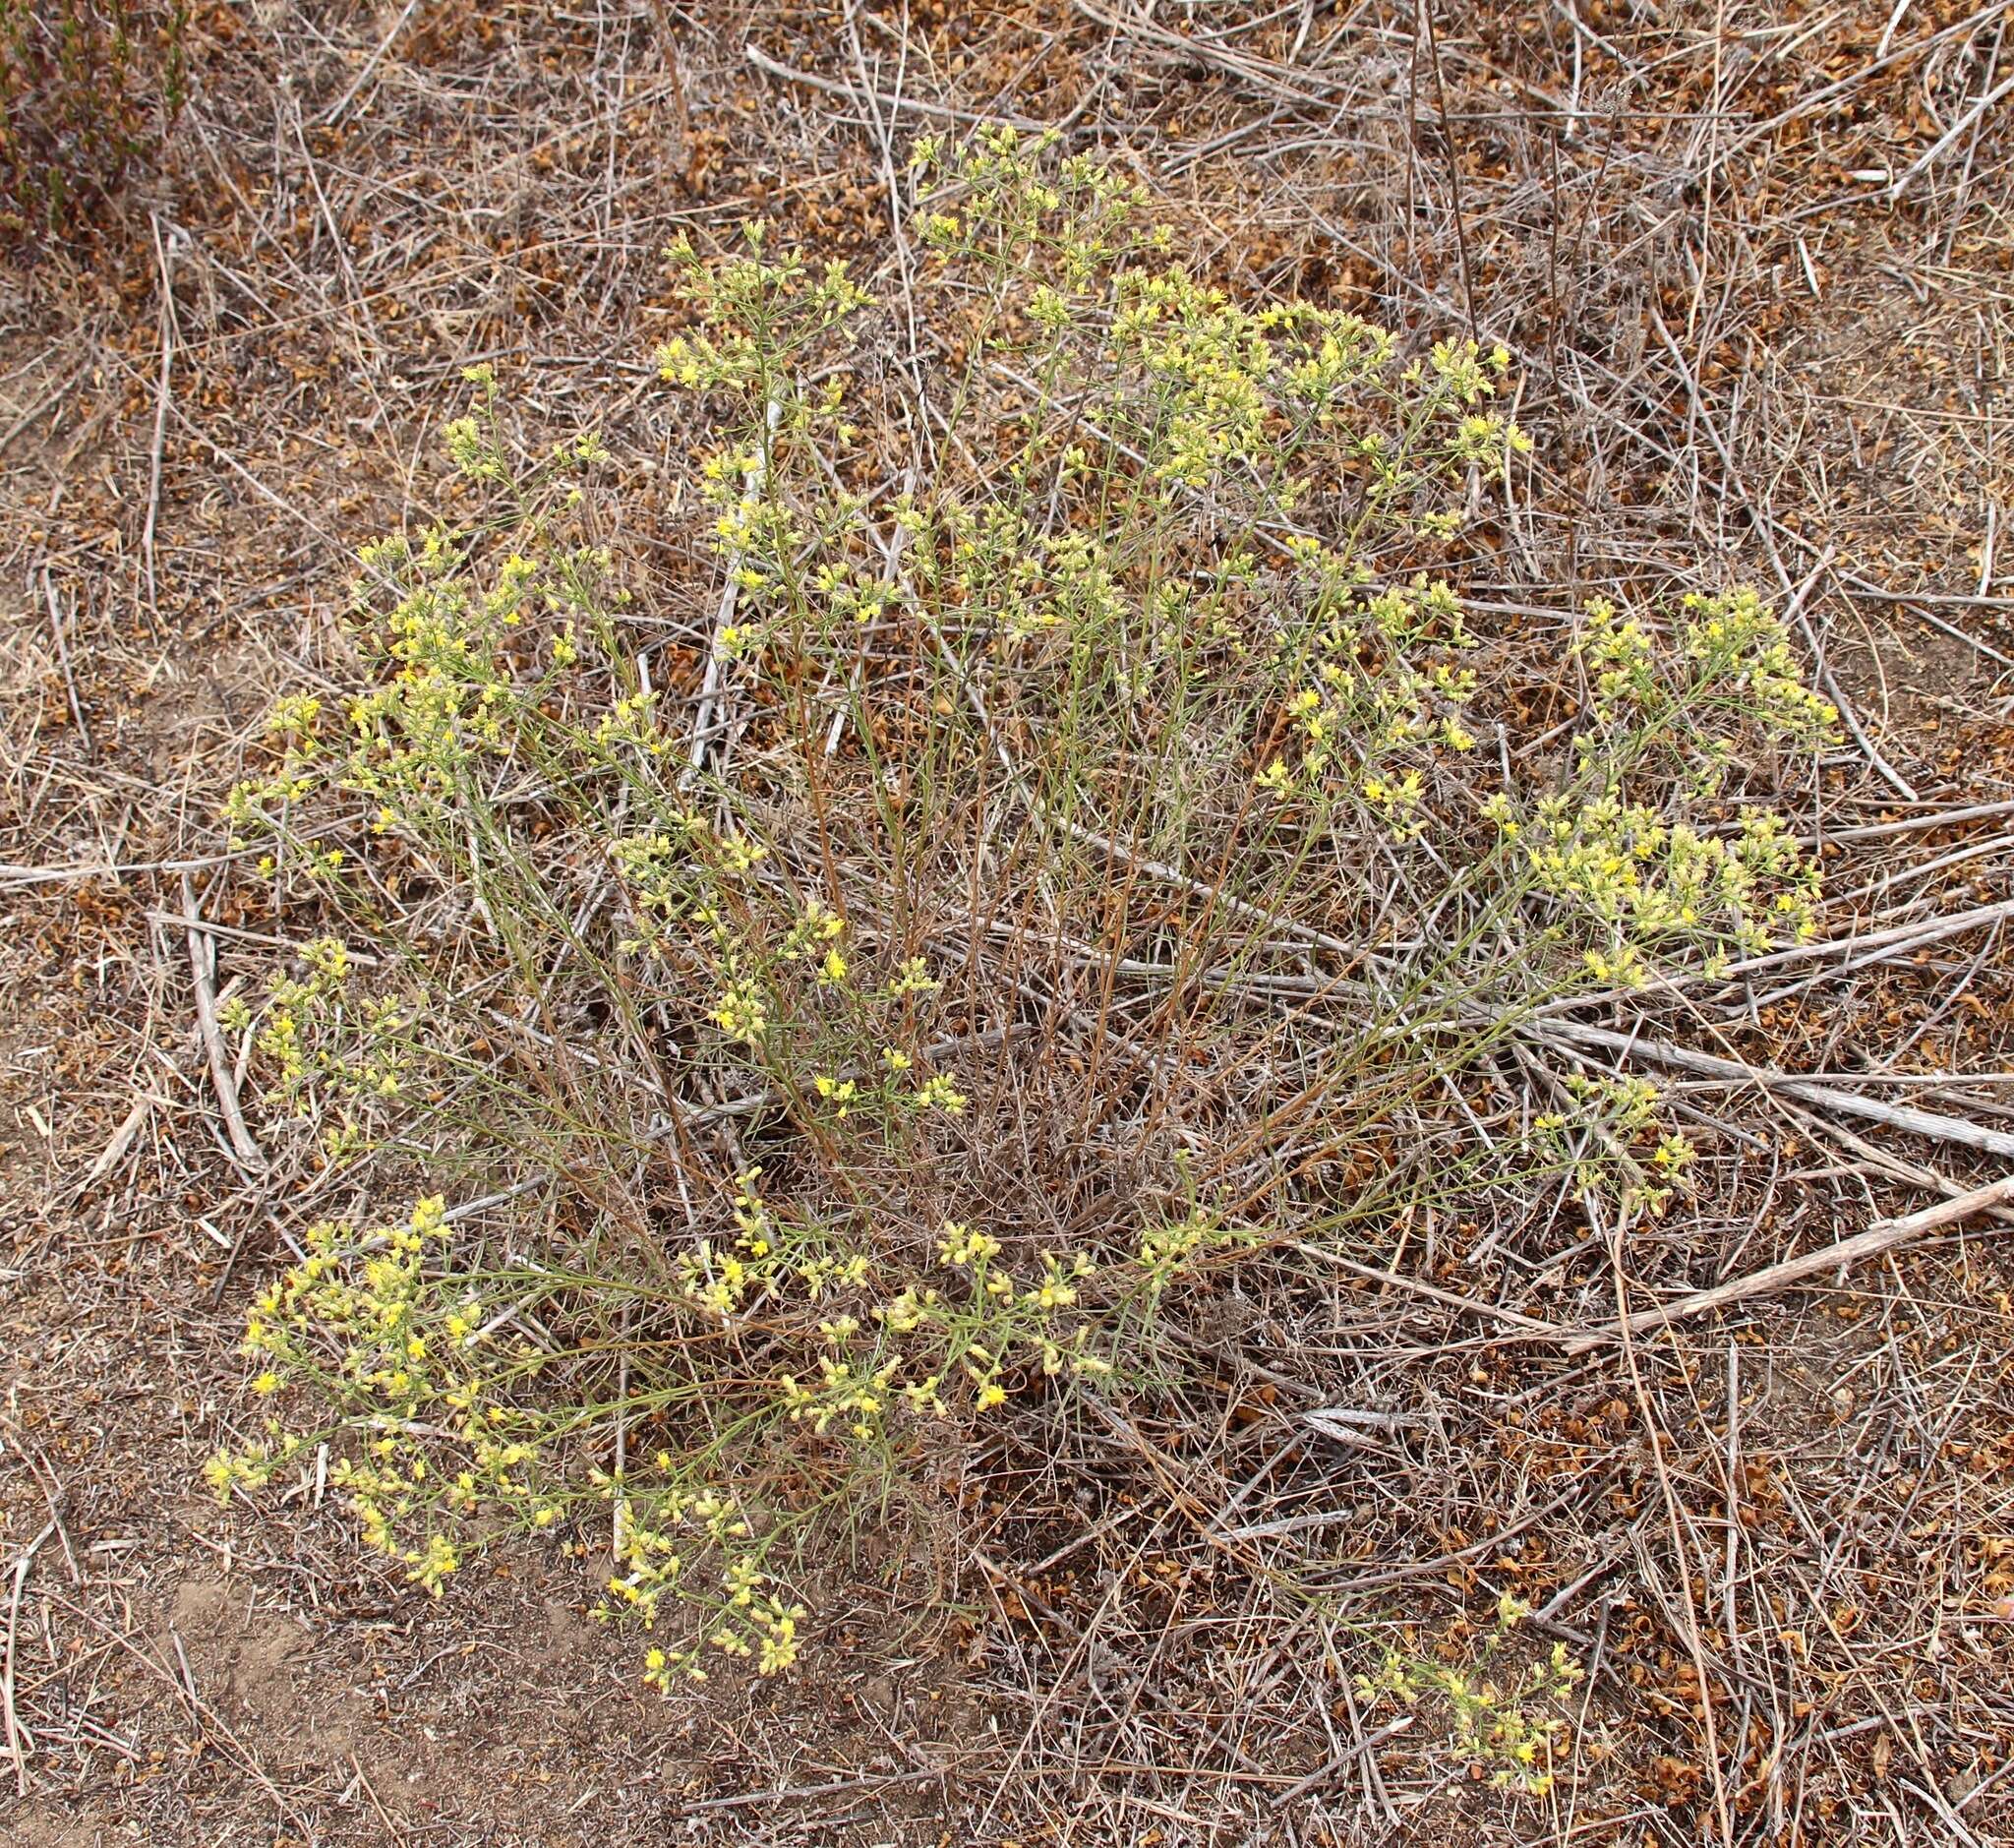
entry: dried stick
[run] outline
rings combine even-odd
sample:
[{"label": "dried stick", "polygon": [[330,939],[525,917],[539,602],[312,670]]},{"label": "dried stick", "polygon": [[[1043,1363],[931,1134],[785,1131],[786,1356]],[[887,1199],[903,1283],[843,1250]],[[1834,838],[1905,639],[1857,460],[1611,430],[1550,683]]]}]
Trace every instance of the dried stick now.
[{"label": "dried stick", "polygon": [[1879,1222],[1856,1235],[1655,1308],[1642,1311],[1600,1330],[1575,1335],[1562,1344],[1570,1355],[1762,1295],[1771,1294],[1827,1272],[1842,1271],[1862,1261],[1898,1248],[1930,1231],[1998,1207],[2014,1198],[2014,1174],[1951,1199],[1941,1201],[1902,1218]]},{"label": "dried stick", "polygon": [[1998,103],[2014,91],[2014,76],[2010,76],[1979,98],[1938,140],[1893,182],[1889,194],[1889,204],[1896,203],[1914,179],[1926,170],[1969,129]]},{"label": "dried stick", "polygon": [[1459,273],[1470,339],[1479,338],[1464,215],[1459,153],[1455,146],[1434,16],[1436,0],[1424,0],[1419,13],[1424,23],[1441,130],[1448,147],[1448,169]]},{"label": "dried stick", "polygon": [[25,1547],[15,1563],[6,1626],[4,1655],[0,1655],[0,1708],[4,1708],[7,1742],[14,1763],[18,1795],[25,1797],[29,1788],[24,1738],[33,1745],[18,1715],[15,1698],[15,1655],[20,1607],[27,1579],[34,1553],[55,1529],[53,1520]]},{"label": "dried stick", "polygon": [[149,614],[158,624],[156,554],[155,538],[161,488],[166,422],[170,406],[175,316],[169,256],[162,240],[158,217],[149,217],[160,281],[160,356],[150,458],[148,491],[142,545]]},{"label": "dried stick", "polygon": [[[1001,124],[1026,132],[1040,132],[1046,125],[1027,118],[971,111],[908,96],[892,96],[875,91],[871,100],[890,110],[904,110],[941,120],[982,125]],[[764,54],[751,40],[742,47],[747,61],[757,69],[779,80],[868,106],[868,98],[853,86],[786,66]]]},{"label": "dried stick", "polygon": [[[1630,1058],[1703,1076],[1733,1079],[1795,1098],[1822,1109],[1869,1118],[1911,1134],[1967,1147],[2002,1158],[2014,1158],[2014,1134],[1993,1130],[1969,1121],[1890,1103],[1824,1083],[1615,1031],[1562,1021],[1518,1022],[1516,1031],[1547,1043],[1600,1048]],[[1878,1074],[1867,1074],[1869,1082],[1878,1082]]]},{"label": "dried stick", "polygon": [[2014,801],[2000,801],[1941,810],[1892,821],[1828,831],[1826,839],[1835,844],[1857,843],[1996,817],[2014,812]]},{"label": "dried stick", "polygon": [[1464,1296],[1397,1273],[1358,1263],[1320,1246],[1301,1241],[1291,1241],[1291,1249],[1367,1281],[1399,1288],[1455,1309],[1536,1335],[1558,1335],[1558,1328],[1538,1319],[1475,1298]]},{"label": "dried stick", "polygon": [[69,706],[87,756],[92,754],[93,748],[89,730],[84,714],[70,657],[62,612],[51,571],[46,566],[43,570],[43,589],[60,668],[64,678]]},{"label": "dried stick", "polygon": [[[687,769],[681,782],[689,784],[703,766],[727,653],[725,635],[731,626],[737,603],[742,554],[738,548],[727,560],[727,579],[717,611],[696,711]],[[744,494],[750,502],[761,496],[767,476],[768,448],[781,418],[783,406],[780,398],[772,398],[767,406],[765,443],[743,477]]]},{"label": "dried stick", "polygon": [[[187,931],[199,1027],[208,1059],[214,1088],[236,1163],[249,1179],[266,1172],[267,1162],[246,1124],[216,1016],[215,993],[209,968],[208,940],[200,924],[192,922]],[[181,880],[185,915],[194,921],[198,915],[192,881],[185,872]]]},{"label": "dried stick", "polygon": [[1810,942],[1732,963],[1714,977],[1699,969],[1655,973],[1644,989],[1615,988],[1563,996],[1535,1007],[1534,1016],[1544,1018],[1619,1002],[1640,1001],[1650,994],[1672,993],[1709,982],[1717,990],[1731,985],[1734,978],[1786,968],[1799,963],[1835,956],[1850,958],[1840,969],[1810,980],[1830,979],[1875,962],[1892,960],[1946,937],[2014,918],[2014,900],[2005,900],[1954,913],[1929,917],[1875,931]]}]

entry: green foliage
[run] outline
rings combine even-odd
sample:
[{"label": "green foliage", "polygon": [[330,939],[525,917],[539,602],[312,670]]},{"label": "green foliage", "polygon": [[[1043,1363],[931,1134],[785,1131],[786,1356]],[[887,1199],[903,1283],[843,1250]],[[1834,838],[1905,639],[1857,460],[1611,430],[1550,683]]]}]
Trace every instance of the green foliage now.
[{"label": "green foliage", "polygon": [[[321,907],[328,929],[236,1020],[322,1195],[423,1197],[417,1211],[325,1220],[255,1312],[246,1347],[278,1410],[211,1471],[223,1494],[303,1472],[327,1444],[366,1535],[430,1590],[507,1526],[582,1538],[599,1507],[615,1557],[604,1610],[669,1633],[645,1659],[654,1684],[731,1657],[776,1673],[797,1657],[809,1547],[859,1506],[898,1512],[946,1456],[981,1474],[1015,1427],[1059,1446],[1084,1396],[1180,1392],[1179,1320],[1227,1267],[1351,1234],[1423,1203],[1517,1201],[1605,1149],[1647,1207],[1684,1183],[1690,1149],[1657,1131],[1654,1094],[1561,1086],[1575,1109],[1529,1123],[1491,1099],[1479,1061],[1535,1004],[1593,984],[1705,963],[1809,927],[1815,879],[1780,820],[1711,812],[1755,750],[1812,744],[1829,722],[1796,678],[1781,629],[1747,593],[1687,608],[1675,635],[1596,610],[1579,631],[1591,697],[1572,743],[1519,783],[1477,742],[1507,667],[1437,562],[1528,439],[1496,409],[1509,358],[1459,341],[1425,347],[1308,301],[1244,302],[1174,265],[1133,180],[991,130],[954,153],[923,146],[914,300],[880,309],[840,267],[774,251],[759,225],[719,262],[673,251],[682,323],[657,357],[706,440],[687,487],[716,568],[707,593],[641,582],[620,542],[620,462],[593,431],[528,452],[506,387],[485,368],[444,438],[466,516],[367,545],[355,593],[353,686],[282,704],[227,816],[280,902]],[[942,365],[880,364],[918,324],[938,331]]]},{"label": "green foliage", "polygon": [[0,0],[0,244],[72,235],[121,183],[133,163],[148,156],[182,105],[187,0]]}]

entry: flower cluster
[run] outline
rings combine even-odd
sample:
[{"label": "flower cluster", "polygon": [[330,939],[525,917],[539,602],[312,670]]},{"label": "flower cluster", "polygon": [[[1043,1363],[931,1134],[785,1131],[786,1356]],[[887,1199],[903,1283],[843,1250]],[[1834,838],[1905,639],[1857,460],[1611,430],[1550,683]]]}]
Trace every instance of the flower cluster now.
[{"label": "flower cluster", "polygon": [[1621,1206],[1660,1213],[1686,1181],[1698,1152],[1682,1132],[1666,1130],[1658,1117],[1659,1091],[1641,1078],[1593,1076],[1572,1072],[1563,1080],[1569,1108],[1546,1111],[1535,1117],[1534,1127],[1581,1198],[1613,1194]]},{"label": "flower cluster", "polygon": [[866,305],[866,295],[851,278],[842,260],[815,268],[796,254],[765,258],[766,227],[758,220],[742,227],[746,254],[713,267],[702,262],[688,239],[682,237],[667,252],[694,326],[661,343],[656,356],[663,380],[689,389],[724,391],[766,404],[805,351]]},{"label": "flower cluster", "polygon": [[[213,1457],[206,1473],[220,1497],[257,1490],[335,1450],[326,1477],[347,1497],[366,1542],[405,1566],[407,1579],[437,1597],[464,1561],[494,1541],[500,1514],[513,1528],[566,1537],[590,1502],[612,1506],[615,1565],[596,1614],[655,1630],[673,1605],[694,1609],[693,1638],[678,1654],[652,1648],[645,1678],[667,1686],[673,1673],[703,1680],[709,1654],[751,1659],[765,1676],[794,1663],[806,1612],[777,1589],[762,1562],[782,1529],[760,1527],[740,1497],[704,1469],[707,1455],[660,1450],[650,1470],[610,1469],[582,1456],[575,1417],[538,1393],[569,1295],[591,1280],[532,1267],[499,1280],[455,1260],[455,1229],[439,1196],[421,1200],[405,1222],[366,1229],[333,1221],[310,1228],[301,1261],[264,1293],[248,1316],[243,1353],[260,1367],[252,1391],[267,1400],[295,1389],[325,1419],[302,1428],[268,1417],[267,1441]],[[733,1400],[750,1436],[778,1423],[885,1447],[891,1414],[923,1421],[985,1417],[1033,1379],[1096,1380],[1113,1370],[1099,1334],[1112,1310],[1162,1291],[1212,1238],[1205,1221],[1147,1237],[1139,1261],[1102,1274],[1089,1253],[1038,1252],[1025,1273],[1010,1265],[999,1237],[947,1221],[935,1238],[935,1267],[904,1270],[848,1228],[773,1209],[753,1167],[738,1174],[730,1194],[731,1237],[701,1239],[673,1265],[674,1291],[655,1311],[679,1350],[727,1349],[758,1307],[772,1333],[787,1328],[814,1358],[815,1378],[787,1371],[734,1388],[703,1364],[684,1383],[631,1398],[625,1414]]]},{"label": "flower cluster", "polygon": [[1793,654],[1789,632],[1751,585],[1713,595],[1691,592],[1683,597],[1676,634],[1667,642],[1642,616],[1622,614],[1610,598],[1592,599],[1572,652],[1592,677],[1592,710],[1598,726],[1579,738],[1584,756],[1615,750],[1618,728],[1634,728],[1638,746],[1653,745],[1672,754],[1696,756],[1692,786],[1705,793],[1717,788],[1735,754],[1731,745],[1741,737],[1753,736],[1771,745],[1810,748],[1832,745],[1840,738],[1837,708],[1808,686]]},{"label": "flower cluster", "polygon": [[371,1124],[395,1108],[424,1053],[416,1039],[416,1023],[428,1005],[425,993],[363,993],[349,950],[339,939],[326,935],[299,946],[300,977],[281,970],[270,977],[265,1000],[258,1006],[234,993],[218,1007],[219,1026],[248,1039],[265,1065],[267,1101],[319,1128],[326,1160],[356,1151],[369,1141]]},{"label": "flower cluster", "polygon": [[1557,1774],[1554,1767],[1567,1747],[1570,1724],[1560,1707],[1585,1674],[1561,1642],[1509,1675],[1493,1673],[1492,1668],[1530,1608],[1507,1592],[1499,1600],[1494,1629],[1485,1641],[1478,1660],[1461,1668],[1407,1652],[1389,1650],[1375,1672],[1357,1679],[1358,1698],[1373,1706],[1391,1698],[1411,1708],[1429,1694],[1444,1702],[1451,1716],[1454,1749],[1485,1768],[1494,1786],[1541,1798],[1550,1792]]},{"label": "flower cluster", "polygon": [[1397,840],[1416,835],[1424,825],[1425,779],[1444,758],[1472,752],[1476,741],[1465,722],[1477,676],[1458,662],[1471,643],[1458,599],[1447,581],[1424,576],[1375,592],[1353,589],[1338,560],[1325,548],[1303,545],[1295,554],[1302,572],[1316,580],[1311,622],[1277,655],[1277,672],[1300,683],[1283,702],[1282,725],[1299,737],[1297,759],[1274,753],[1257,775],[1258,786],[1280,797],[1325,795],[1338,779]]},{"label": "flower cluster", "polygon": [[[499,1516],[520,1530],[561,1532],[575,1521],[582,1502],[613,1503],[617,1570],[609,1584],[603,1614],[630,1613],[651,1629],[667,1594],[701,1610],[707,1645],[735,1655],[760,1651],[764,1674],[788,1665],[796,1624],[802,1616],[766,1589],[760,1539],[732,1497],[664,1452],[652,1481],[637,1485],[591,1464],[570,1479],[566,1422],[539,1401],[535,1386],[548,1352],[532,1301],[512,1297],[453,1265],[454,1228],[439,1196],[420,1201],[406,1222],[363,1230],[347,1222],[320,1222],[305,1233],[303,1259],[263,1294],[248,1315],[243,1352],[261,1368],[251,1385],[265,1399],[298,1388],[329,1421],[292,1428],[269,1417],[267,1441],[211,1459],[205,1473],[220,1497],[256,1489],[332,1450],[326,1479],[347,1497],[366,1543],[401,1563],[410,1581],[439,1597],[447,1578],[497,1537]],[[698,1667],[697,1645],[681,1664],[689,1673]]]},{"label": "flower cluster", "polygon": [[1718,597],[1688,592],[1680,639],[1682,653],[1692,668],[1697,688],[1743,714],[1772,739],[1812,746],[1835,744],[1840,736],[1838,709],[1807,686],[1793,656],[1788,631],[1751,586],[1742,586]]},{"label": "flower cluster", "polygon": [[1585,968],[1597,983],[1640,986],[1648,978],[1651,954],[1696,952],[1709,975],[1726,970],[1733,951],[1756,955],[1778,939],[1805,941],[1814,933],[1819,874],[1778,813],[1752,808],[1744,810],[1732,835],[1706,835],[1685,822],[1669,823],[1647,804],[1627,804],[1611,793],[1577,801],[1569,793],[1543,796],[1523,818],[1508,799],[1493,799],[1486,810],[1520,851],[1538,891],[1558,901],[1592,929],[1596,940],[1582,952]]}]

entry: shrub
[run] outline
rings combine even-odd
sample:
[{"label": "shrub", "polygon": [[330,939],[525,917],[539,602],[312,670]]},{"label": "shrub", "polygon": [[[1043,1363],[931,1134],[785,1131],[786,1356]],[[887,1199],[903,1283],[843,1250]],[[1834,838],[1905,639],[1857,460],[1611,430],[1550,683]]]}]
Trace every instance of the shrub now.
[{"label": "shrub", "polygon": [[0,0],[0,243],[73,234],[121,183],[133,162],[148,155],[181,105],[184,74],[185,0]]},{"label": "shrub", "polygon": [[254,1309],[246,1345],[274,1415],[210,1471],[224,1495],[331,1463],[370,1539],[429,1590],[512,1525],[585,1542],[591,1510],[612,1525],[604,1612],[650,1628],[653,1683],[741,1656],[769,1674],[798,1656],[821,1544],[860,1512],[926,1545],[931,1482],[1013,1481],[1079,1445],[1083,1420],[1181,1398],[1193,1372],[1193,1318],[1233,1273],[1293,1291],[1322,1257],[1418,1208],[1518,1212],[1565,1174],[1654,1211],[1691,1162],[1643,1090],[1576,1082],[1536,1121],[1490,1061],[1540,1002],[1809,930],[1813,876],[1779,821],[1715,822],[1747,760],[1826,735],[1772,619],[1746,592],[1625,623],[1600,606],[1575,627],[1589,695],[1570,742],[1518,767],[1506,733],[1518,652],[1473,621],[1443,562],[1528,440],[1497,409],[1509,359],[1456,340],[1424,346],[1304,300],[1243,301],[1175,265],[1135,182],[992,131],[959,150],[918,149],[922,200],[907,293],[875,305],[841,267],[774,251],[759,224],[720,259],[674,251],[681,320],[658,359],[708,437],[686,486],[716,589],[643,573],[622,466],[594,431],[528,451],[506,385],[483,368],[446,439],[465,512],[363,549],[351,687],[283,701],[228,817],[278,904],[322,909],[326,932],[225,1024],[247,1038],[313,1199],[421,1197],[415,1210],[328,1216]]}]

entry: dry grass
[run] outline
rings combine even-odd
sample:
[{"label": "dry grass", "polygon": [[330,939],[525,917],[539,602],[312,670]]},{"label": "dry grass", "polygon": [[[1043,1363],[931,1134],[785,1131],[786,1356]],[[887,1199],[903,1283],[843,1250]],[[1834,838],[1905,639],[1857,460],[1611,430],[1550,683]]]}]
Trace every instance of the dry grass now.
[{"label": "dry grass", "polygon": [[[1526,15],[1378,7],[1126,10],[1088,0],[952,15],[619,8],[212,9],[191,26],[192,100],[157,176],[130,193],[91,264],[55,255],[10,279],[0,317],[0,544],[15,596],[4,663],[6,1082],[0,1536],[10,1715],[0,1819],[23,1842],[1151,1841],[2003,1840],[2014,1834],[2013,1272],[1992,1218],[1948,1227],[1848,1274],[1579,1354],[1556,1337],[1750,1271],[2005,1173],[2013,1029],[2003,932],[2014,834],[2012,451],[2002,404],[2013,287],[2006,5],[1632,9],[1566,0]],[[1824,844],[1835,953],[1571,1021],[1816,1082],[1792,1089],[1681,1065],[1666,1073],[1707,1156],[1699,1195],[1614,1255],[1570,1201],[1502,1224],[1409,1222],[1314,1294],[1244,1280],[1221,1296],[1186,1422],[1096,1412],[1063,1461],[1009,1433],[982,1496],[937,1485],[956,1550],[936,1586],[872,1537],[830,1574],[838,1639],[799,1682],[646,1699],[627,1645],[585,1623],[585,1576],[532,1551],[427,1606],[361,1558],[332,1508],[282,1525],[218,1516],[193,1486],[239,1391],[231,1342],[287,1209],[235,1171],[197,1022],[184,872],[220,981],[291,923],[251,909],[221,876],[214,812],[273,691],[330,670],[350,547],[408,507],[464,363],[507,365],[540,415],[626,388],[631,450],[681,451],[646,367],[667,241],[759,210],[803,241],[892,267],[882,143],[950,110],[1055,122],[1132,164],[1197,226],[1197,267],[1260,288],[1293,287],[1396,326],[1472,327],[1517,352],[1543,468],[1458,571],[1510,639],[1516,726],[1536,738],[1573,709],[1548,612],[1740,572],[1775,589],[1853,722],[1852,744],[1796,800]],[[1377,1629],[1462,1651],[1506,1589],[1589,1664],[1572,1771],[1542,1804],[1475,1789],[1427,1713],[1395,1733],[1349,1692]],[[667,546],[669,466],[626,485],[624,520],[665,580],[704,597],[706,563]],[[1312,1532],[1334,1539],[1321,1602],[1285,1593],[1271,1569]],[[1522,1055],[1566,1070],[1565,1033]]]}]

